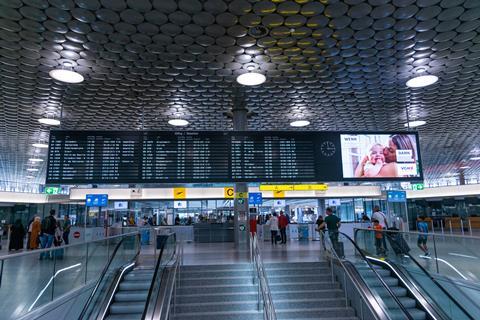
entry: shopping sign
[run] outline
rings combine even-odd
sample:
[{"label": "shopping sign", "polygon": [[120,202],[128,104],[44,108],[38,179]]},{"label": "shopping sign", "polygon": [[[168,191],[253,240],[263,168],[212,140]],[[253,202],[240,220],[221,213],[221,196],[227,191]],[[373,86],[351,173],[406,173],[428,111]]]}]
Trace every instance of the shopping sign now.
[{"label": "shopping sign", "polygon": [[261,205],[263,201],[262,197],[262,193],[258,192],[259,193],[255,192],[257,193],[249,193],[248,195],[248,199],[249,205]]}]

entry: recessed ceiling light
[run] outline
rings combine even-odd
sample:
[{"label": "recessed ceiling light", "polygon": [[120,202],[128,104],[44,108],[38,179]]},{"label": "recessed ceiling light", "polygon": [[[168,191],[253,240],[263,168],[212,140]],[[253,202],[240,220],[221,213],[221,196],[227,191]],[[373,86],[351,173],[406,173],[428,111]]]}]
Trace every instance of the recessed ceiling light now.
[{"label": "recessed ceiling light", "polygon": [[476,157],[471,157],[470,160],[475,160],[473,161],[477,160],[480,160],[480,156],[474,156]]},{"label": "recessed ceiling light", "polygon": [[54,79],[62,82],[69,83],[80,83],[84,81],[84,77],[80,74],[74,71],[65,69],[54,69],[49,72],[49,75]]},{"label": "recessed ceiling light", "polygon": [[45,160],[38,158],[30,158],[29,161],[34,162],[42,162]]},{"label": "recessed ceiling light", "polygon": [[38,148],[48,148],[48,144],[42,143],[33,143],[32,146]]},{"label": "recessed ceiling light", "polygon": [[252,86],[259,85],[265,82],[266,80],[266,76],[262,74],[255,72],[248,72],[250,73],[246,73],[239,75],[236,79],[236,81],[240,84],[248,86]]},{"label": "recessed ceiling light", "polygon": [[27,171],[34,172],[39,171],[39,169],[35,168],[27,168]]},{"label": "recessed ceiling light", "polygon": [[472,167],[468,166],[463,166],[459,167],[459,169],[469,169]]},{"label": "recessed ceiling light", "polygon": [[42,118],[37,120],[39,121],[37,122],[48,125],[53,125],[57,126],[60,125],[60,120],[55,119],[51,118]]},{"label": "recessed ceiling light", "polygon": [[169,124],[175,126],[185,126],[189,124],[190,123],[186,120],[182,119],[172,119],[168,121]]},{"label": "recessed ceiling light", "polygon": [[415,121],[411,121],[407,123],[404,124],[405,127],[409,127],[412,128],[421,126],[426,124],[426,121],[421,120],[417,120]]},{"label": "recessed ceiling light", "polygon": [[415,77],[407,81],[406,84],[409,87],[415,88],[428,86],[433,84],[438,81],[438,77],[434,75],[423,75],[421,76]]},{"label": "recessed ceiling light", "polygon": [[309,121],[305,120],[296,120],[298,121],[294,121],[290,123],[290,126],[295,127],[302,127],[307,126],[311,123]]}]

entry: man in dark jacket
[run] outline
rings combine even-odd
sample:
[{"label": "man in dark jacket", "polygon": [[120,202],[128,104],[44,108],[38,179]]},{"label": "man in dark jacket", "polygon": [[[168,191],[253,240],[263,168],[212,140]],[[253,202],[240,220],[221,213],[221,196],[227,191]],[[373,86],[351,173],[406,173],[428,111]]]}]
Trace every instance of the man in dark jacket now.
[{"label": "man in dark jacket", "polygon": [[[42,249],[45,248],[50,248],[52,245],[54,240],[56,227],[57,227],[57,222],[55,216],[55,210],[51,208],[49,216],[45,217],[42,222],[41,227],[41,233],[40,240]],[[40,259],[47,258],[52,258],[51,252],[43,252],[40,257]]]}]

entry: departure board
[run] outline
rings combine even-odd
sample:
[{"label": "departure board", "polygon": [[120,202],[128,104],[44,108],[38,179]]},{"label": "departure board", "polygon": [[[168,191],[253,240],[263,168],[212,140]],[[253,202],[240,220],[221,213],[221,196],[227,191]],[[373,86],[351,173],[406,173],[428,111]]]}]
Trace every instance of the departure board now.
[{"label": "departure board", "polygon": [[[365,164],[365,172],[357,168],[363,155],[358,152],[359,148],[352,140],[364,147],[367,157],[370,149],[369,135],[356,136],[349,133],[327,132],[266,131],[258,132],[231,131],[227,132],[199,131],[67,131],[55,130],[50,135],[46,184],[130,183],[152,183],[265,182],[313,182],[359,180],[359,177],[347,177],[344,172],[360,172],[366,175],[360,180],[377,180],[382,178],[370,177],[372,164]],[[391,177],[387,180],[418,180],[422,178],[420,167],[409,163],[403,163],[402,167],[405,173],[411,173],[417,168],[419,173],[417,176]],[[371,136],[382,141],[386,145],[391,134],[384,133]],[[420,164],[420,156],[417,150],[408,154],[416,156],[416,161]],[[401,158],[409,160],[404,149]],[[415,134],[409,133],[414,139],[419,139]]]}]

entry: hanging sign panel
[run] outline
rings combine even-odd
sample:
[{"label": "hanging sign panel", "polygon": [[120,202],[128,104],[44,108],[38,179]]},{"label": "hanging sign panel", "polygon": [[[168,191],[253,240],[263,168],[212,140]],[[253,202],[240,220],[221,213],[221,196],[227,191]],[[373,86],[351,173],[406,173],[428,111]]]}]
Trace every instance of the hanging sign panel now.
[{"label": "hanging sign panel", "polygon": [[309,132],[277,131],[243,132],[186,131],[182,132],[166,131],[62,131],[51,131],[50,135],[46,184],[118,183],[211,183],[246,182],[284,183],[269,191],[314,190],[325,190],[317,184],[295,186],[287,183],[294,182],[381,180],[422,181],[421,161],[417,134],[410,132],[391,133],[379,132]]}]

